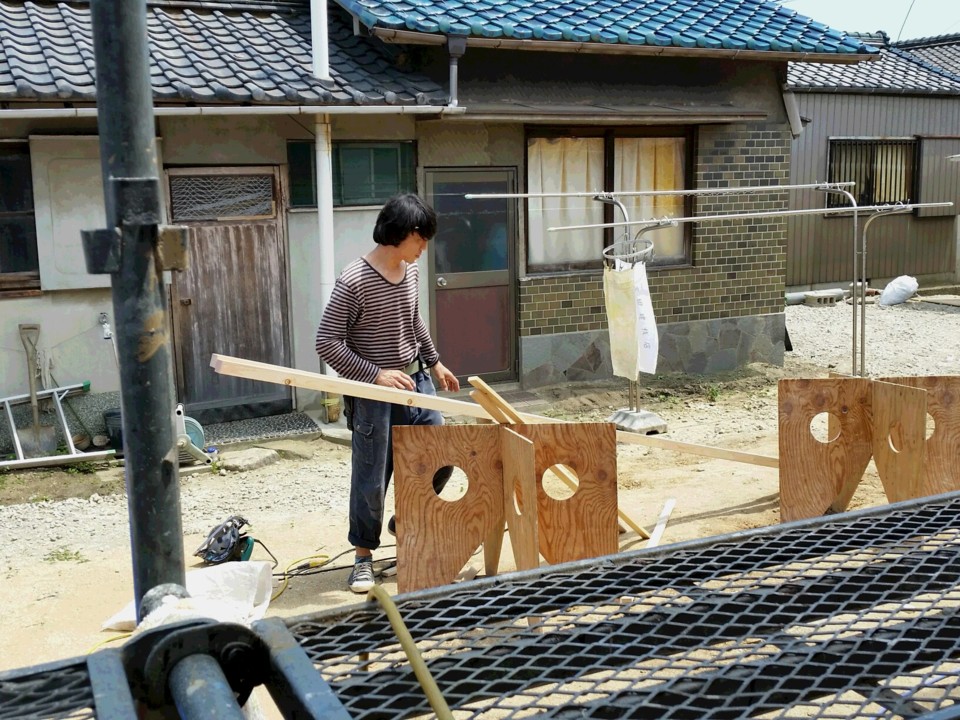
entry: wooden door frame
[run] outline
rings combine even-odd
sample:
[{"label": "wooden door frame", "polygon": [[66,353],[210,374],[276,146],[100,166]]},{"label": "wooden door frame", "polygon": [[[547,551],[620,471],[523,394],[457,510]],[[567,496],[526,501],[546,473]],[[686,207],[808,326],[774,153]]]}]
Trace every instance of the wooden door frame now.
[{"label": "wooden door frame", "polygon": [[[284,271],[286,275],[286,291],[283,299],[289,318],[292,298],[289,239],[287,229],[286,178],[281,165],[251,165],[247,166],[183,166],[164,168],[166,217],[171,224],[177,224],[173,218],[172,197],[170,190],[170,178],[177,176],[196,176],[270,174],[274,177],[274,215],[284,252]],[[171,320],[171,338],[175,388],[178,398],[183,394],[184,371],[182,353],[180,349],[180,319],[177,283],[171,278],[168,284],[167,298],[169,315]],[[284,353],[287,358],[293,357],[292,323],[288,323],[284,341]],[[209,224],[226,221],[204,220],[200,221],[183,221],[188,224]],[[296,410],[297,394],[291,390],[292,409]],[[240,222],[259,219],[251,216],[242,218]],[[260,217],[265,220],[270,218]]]}]

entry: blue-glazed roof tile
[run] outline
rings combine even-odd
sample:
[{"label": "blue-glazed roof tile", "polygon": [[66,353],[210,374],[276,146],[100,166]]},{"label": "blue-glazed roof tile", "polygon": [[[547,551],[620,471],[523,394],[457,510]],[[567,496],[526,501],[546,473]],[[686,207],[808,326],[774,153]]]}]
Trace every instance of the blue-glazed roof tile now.
[{"label": "blue-glazed roof tile", "polygon": [[[446,91],[425,76],[400,70],[395,64],[392,52],[376,39],[354,36],[351,17],[334,3],[329,4],[330,82],[312,77],[309,5],[303,0],[218,0],[215,10],[204,6],[210,3],[151,0],[147,3],[147,27],[150,45],[150,76],[155,99],[163,102],[307,104],[445,104]],[[95,101],[95,76],[89,4],[52,0],[0,0],[0,101],[25,100],[91,102]],[[408,8],[427,18],[418,8],[434,6],[432,0],[404,0]],[[390,12],[372,0],[362,0],[374,12]]]},{"label": "blue-glazed roof tile", "polygon": [[[459,18],[474,37],[498,37],[504,35],[554,41],[647,44],[669,47],[749,48],[780,53],[817,52],[824,54],[876,54],[875,49],[821,23],[780,6],[776,0],[571,0],[508,0],[501,4],[475,0],[336,0],[369,27],[396,28],[399,21],[412,14],[434,18],[445,16]],[[701,23],[710,29],[692,29],[693,23]],[[486,11],[496,9],[493,16]],[[439,23],[437,32],[444,32]]]}]

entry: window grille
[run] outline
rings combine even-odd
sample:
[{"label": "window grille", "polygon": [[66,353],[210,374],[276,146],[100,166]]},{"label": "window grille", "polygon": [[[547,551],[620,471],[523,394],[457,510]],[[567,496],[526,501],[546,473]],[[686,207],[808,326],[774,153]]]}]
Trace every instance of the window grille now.
[{"label": "window grille", "polygon": [[[917,150],[917,141],[913,139],[881,140],[865,139],[840,139],[830,141],[828,167],[828,181],[833,182],[852,181],[856,183],[852,191],[859,205],[871,205],[908,203],[916,196],[915,187]],[[828,196],[828,207],[842,207],[850,204],[846,197],[831,192]]]},{"label": "window grille", "polygon": [[[415,147],[413,142],[364,142],[344,141],[333,143],[332,156],[333,203],[335,207],[351,206],[380,205],[397,193],[416,191],[416,168]],[[292,141],[288,143],[288,167],[290,178],[290,201],[292,207],[316,207],[316,171],[314,142]]]},{"label": "window grille", "polygon": [[223,174],[219,175],[175,175],[170,178],[171,202],[173,221],[192,221],[267,218],[275,216],[274,189],[273,176],[265,174],[253,175],[241,175]]}]

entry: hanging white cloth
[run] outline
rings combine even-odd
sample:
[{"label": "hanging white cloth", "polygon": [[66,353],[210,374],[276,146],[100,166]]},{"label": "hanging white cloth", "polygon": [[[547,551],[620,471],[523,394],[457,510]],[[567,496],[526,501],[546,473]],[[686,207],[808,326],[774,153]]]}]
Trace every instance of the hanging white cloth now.
[{"label": "hanging white cloth", "polygon": [[636,382],[639,372],[654,374],[656,370],[659,348],[659,338],[648,283],[645,263],[639,262],[631,266],[624,265],[618,261],[616,269],[604,267],[604,295],[607,314],[613,374]]}]

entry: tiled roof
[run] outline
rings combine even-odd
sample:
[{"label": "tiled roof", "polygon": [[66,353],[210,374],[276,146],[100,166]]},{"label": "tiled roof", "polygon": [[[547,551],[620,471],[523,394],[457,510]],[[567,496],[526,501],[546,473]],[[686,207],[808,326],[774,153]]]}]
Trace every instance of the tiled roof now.
[{"label": "tiled roof", "polygon": [[896,47],[900,48],[932,64],[945,69],[953,73],[960,74],[960,33],[906,41],[896,43]]},{"label": "tiled roof", "polygon": [[[295,104],[445,104],[445,90],[427,77],[399,70],[393,56],[393,50],[374,38],[354,36],[351,18],[335,4],[329,8],[330,70],[332,82],[313,78],[309,7],[306,2],[233,0],[229,2],[150,0],[147,18],[150,47],[150,74],[156,102]],[[95,72],[89,3],[79,0],[0,0],[0,100],[62,101],[93,101]]]},{"label": "tiled roof", "polygon": [[561,41],[639,46],[776,52],[781,53],[868,54],[877,52],[844,33],[789,10],[770,0],[337,0],[369,28],[485,38],[518,40]]},{"label": "tiled roof", "polygon": [[883,46],[879,60],[855,65],[839,65],[818,63],[790,62],[788,68],[788,85],[794,90],[799,91],[901,94],[960,94],[960,76],[928,61],[915,50],[906,50],[899,46]]}]

